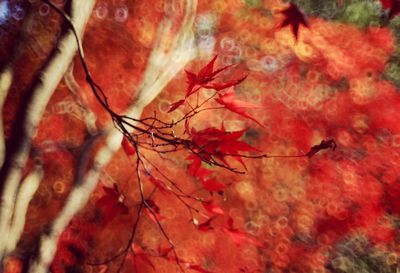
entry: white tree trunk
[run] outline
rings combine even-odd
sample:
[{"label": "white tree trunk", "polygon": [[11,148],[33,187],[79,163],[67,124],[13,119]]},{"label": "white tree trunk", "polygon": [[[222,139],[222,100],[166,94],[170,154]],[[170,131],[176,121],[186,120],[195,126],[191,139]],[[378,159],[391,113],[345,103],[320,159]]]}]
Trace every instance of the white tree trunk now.
[{"label": "white tree trunk", "polygon": [[[178,5],[184,4],[185,8],[185,15],[178,33],[173,34],[170,27],[174,19],[174,14],[165,17],[160,24],[156,43],[150,56],[139,91],[137,99],[133,105],[127,109],[125,114],[136,119],[140,118],[143,110],[153,99],[157,97],[170,80],[179,72],[183,69],[187,62],[195,57],[194,42],[194,38],[192,30],[197,4],[197,0],[180,0]],[[105,131],[105,144],[96,154],[91,167],[86,174],[79,178],[75,183],[77,186],[73,189],[68,198],[65,205],[57,217],[53,222],[50,229],[50,233],[43,235],[40,242],[39,255],[32,265],[29,271],[31,273],[43,273],[47,272],[48,268],[54,257],[56,250],[58,239],[73,217],[78,212],[85,206],[89,199],[91,194],[97,185],[101,171],[112,159],[116,151],[120,149],[122,137],[121,133],[110,124]],[[165,44],[163,40],[172,35],[176,36],[170,48],[165,48]]]},{"label": "white tree trunk", "polygon": [[[11,166],[3,182],[4,186],[1,198],[0,213],[0,234],[10,234],[12,228],[11,225],[13,215],[21,214],[14,211],[18,192],[23,173],[22,171],[28,159],[31,147],[31,142],[47,105],[52,95],[64,74],[67,70],[77,50],[77,45],[73,33],[69,30],[61,39],[59,43],[58,48],[53,58],[43,70],[40,77],[39,82],[32,90],[32,98],[25,110],[25,115],[23,127],[24,132],[18,147],[11,159]],[[86,24],[92,12],[95,0],[87,0],[83,1],[77,0],[72,0],[72,12],[71,17],[79,36],[83,35]],[[0,261],[3,259],[8,245],[8,236],[0,236]],[[5,81],[4,87],[7,87],[7,82]]]}]

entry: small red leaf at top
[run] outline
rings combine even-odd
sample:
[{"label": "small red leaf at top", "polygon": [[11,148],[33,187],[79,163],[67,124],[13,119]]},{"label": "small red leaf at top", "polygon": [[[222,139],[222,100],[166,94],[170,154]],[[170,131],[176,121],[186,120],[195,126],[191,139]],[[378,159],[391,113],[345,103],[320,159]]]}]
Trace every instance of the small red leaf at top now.
[{"label": "small red leaf at top", "polygon": [[282,11],[281,12],[285,17],[280,27],[282,28],[286,26],[290,25],[292,29],[292,31],[297,41],[298,37],[298,34],[299,26],[302,25],[305,27],[309,27],[304,14],[300,10],[294,3],[290,3],[289,7]]},{"label": "small red leaf at top", "polygon": [[130,143],[129,139],[125,136],[124,136],[121,143],[123,149],[127,155],[134,155],[136,152],[134,146]]},{"label": "small red leaf at top", "polygon": [[[217,83],[213,83],[214,78],[220,73],[225,70],[232,66],[230,65],[221,68],[214,71],[214,65],[217,58],[217,54],[208,64],[201,68],[197,75],[195,73],[185,70],[186,74],[187,80],[188,85],[185,98],[186,98],[197,92],[202,87],[210,89],[221,90],[238,84],[244,80],[246,76],[239,79],[233,80],[227,82]],[[180,107],[175,105],[174,105],[172,107]]]}]

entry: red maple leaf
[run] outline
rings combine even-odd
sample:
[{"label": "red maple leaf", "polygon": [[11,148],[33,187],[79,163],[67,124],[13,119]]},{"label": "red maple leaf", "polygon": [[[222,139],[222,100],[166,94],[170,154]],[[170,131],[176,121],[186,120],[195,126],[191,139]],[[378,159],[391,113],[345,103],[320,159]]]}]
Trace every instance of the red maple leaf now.
[{"label": "red maple leaf", "polygon": [[193,160],[192,161],[189,165],[188,171],[190,175],[191,175],[200,179],[201,180],[207,179],[213,172],[213,171],[207,169],[201,166],[201,159],[197,156],[193,154],[188,157],[189,160]]},{"label": "red maple leaf", "polygon": [[197,75],[195,73],[185,70],[187,79],[188,86],[187,89],[185,99],[180,100],[171,104],[168,113],[173,111],[185,103],[187,98],[201,89],[199,88],[213,89],[218,91],[237,85],[243,81],[247,76],[247,75],[241,78],[232,80],[225,82],[213,82],[216,76],[223,71],[232,66],[232,65],[225,66],[221,68],[214,71],[214,65],[218,55],[216,55],[210,62],[199,71]]},{"label": "red maple leaf", "polygon": [[[242,158],[244,155],[239,152],[259,151],[242,141],[238,140],[243,134],[245,130],[230,132],[226,131],[223,125],[222,125],[221,129],[211,127],[198,131],[193,128],[191,133],[194,149],[198,153],[187,158],[194,161],[189,166],[189,174],[190,174],[199,178],[207,188],[209,187],[208,182],[211,172],[206,169],[201,167],[201,160],[212,165],[216,161],[228,167],[230,167],[226,159],[227,157],[231,157],[241,163],[246,168]],[[241,113],[242,115],[246,115],[246,113],[242,112],[240,107],[233,109],[235,103],[242,103],[235,100],[232,104],[228,101],[221,101],[221,103],[225,103],[234,110]]]},{"label": "red maple leaf", "polygon": [[262,127],[264,127],[259,121],[246,112],[247,109],[255,109],[260,108],[260,106],[255,104],[244,101],[243,101],[236,99],[235,93],[232,87],[223,94],[219,94],[219,98],[215,99],[218,103],[224,106],[225,108],[242,116],[252,120]]},{"label": "red maple leaf", "polygon": [[248,152],[252,151],[254,152],[258,152],[260,151],[256,149],[245,142],[237,140],[244,134],[245,130],[241,130],[241,131],[232,132],[224,137],[219,148],[219,150],[222,154],[231,156],[240,163],[241,163],[244,168],[246,169],[246,167],[240,154],[240,152]]},{"label": "red maple leaf", "polygon": [[290,25],[292,29],[292,31],[297,41],[298,37],[299,26],[302,25],[306,27],[310,27],[309,26],[308,22],[307,22],[304,14],[300,10],[294,3],[290,3],[288,8],[280,12],[285,16],[285,18],[282,23],[281,22],[280,28]]},{"label": "red maple leaf", "polygon": [[192,155],[188,158],[194,161],[189,165],[189,171],[188,169],[189,174],[190,174],[198,178],[202,184],[204,189],[208,191],[212,191],[219,192],[223,191],[227,186],[227,185],[223,183],[218,181],[214,178],[210,178],[210,177],[213,173],[213,172],[205,168],[201,167],[201,161],[196,155]]}]

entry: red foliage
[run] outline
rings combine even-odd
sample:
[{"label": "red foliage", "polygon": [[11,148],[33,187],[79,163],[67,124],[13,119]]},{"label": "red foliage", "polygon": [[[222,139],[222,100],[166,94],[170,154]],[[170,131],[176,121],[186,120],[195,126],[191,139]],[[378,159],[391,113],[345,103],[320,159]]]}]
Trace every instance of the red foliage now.
[{"label": "red foliage", "polygon": [[257,105],[244,101],[239,100],[235,98],[235,93],[232,87],[223,94],[219,94],[219,98],[215,99],[218,103],[222,105],[227,109],[240,115],[246,118],[248,118],[252,120],[258,124],[262,127],[264,127],[262,124],[253,117],[246,112],[246,110],[251,109],[259,109],[260,107],[261,106]]},{"label": "red foliage", "polygon": [[195,73],[185,70],[187,78],[188,87],[187,88],[185,99],[183,99],[171,104],[171,106],[168,112],[172,112],[173,111],[185,103],[187,98],[197,92],[202,88],[213,89],[217,91],[225,89],[240,84],[247,76],[237,79],[226,82],[221,83],[213,82],[216,76],[223,71],[232,66],[230,65],[226,66],[214,71],[214,64],[218,56],[217,54],[213,59],[199,71],[197,75]]}]

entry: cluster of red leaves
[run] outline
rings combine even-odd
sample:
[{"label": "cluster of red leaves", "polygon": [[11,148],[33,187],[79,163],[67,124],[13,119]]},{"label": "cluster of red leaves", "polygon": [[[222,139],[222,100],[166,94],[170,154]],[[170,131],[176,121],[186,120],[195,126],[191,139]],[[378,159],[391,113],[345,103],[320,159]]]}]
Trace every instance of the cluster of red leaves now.
[{"label": "cluster of red leaves", "polygon": [[218,181],[210,176],[215,173],[214,172],[214,171],[208,169],[202,166],[202,161],[198,156],[194,155],[190,155],[187,160],[192,160],[192,161],[189,165],[188,171],[190,175],[191,175],[197,178],[202,184],[204,189],[211,192],[220,192],[224,190],[227,186],[227,185],[223,183]]},{"label": "cluster of red leaves", "polygon": [[258,152],[258,150],[252,147],[246,143],[239,140],[244,134],[245,130],[229,132],[228,133],[222,124],[221,129],[219,129],[212,127],[197,131],[192,127],[190,134],[195,145],[197,149],[196,153],[204,159],[209,160],[213,155],[226,165],[229,166],[228,162],[226,161],[226,157],[232,156],[236,160],[245,166],[240,155],[240,152]]},{"label": "cluster of red leaves", "polygon": [[199,71],[197,75],[195,73],[185,70],[187,78],[188,85],[185,98],[174,103],[172,103],[168,113],[173,111],[182,105],[184,105],[188,97],[198,92],[201,88],[212,89],[219,91],[239,84],[248,76],[244,76],[238,79],[231,80],[226,82],[214,82],[216,76],[223,71],[232,66],[231,65],[223,67],[214,71],[214,65],[218,55],[216,55],[210,62]]},{"label": "cluster of red leaves", "polygon": [[208,162],[213,158],[218,160],[226,166],[230,166],[227,160],[227,157],[231,157],[239,162],[245,167],[245,165],[242,159],[241,152],[255,152],[259,151],[244,142],[239,140],[242,136],[245,130],[230,132],[226,131],[222,125],[221,129],[212,127],[197,131],[192,127],[190,134],[195,145],[196,154],[189,155],[188,159],[192,161],[189,166],[189,174],[199,179],[205,189],[212,192],[213,191],[219,192],[225,189],[226,185],[212,177],[213,171],[202,167],[202,161]]}]

